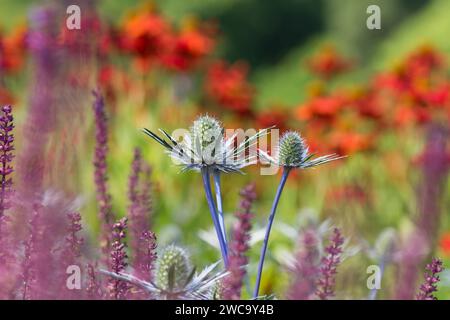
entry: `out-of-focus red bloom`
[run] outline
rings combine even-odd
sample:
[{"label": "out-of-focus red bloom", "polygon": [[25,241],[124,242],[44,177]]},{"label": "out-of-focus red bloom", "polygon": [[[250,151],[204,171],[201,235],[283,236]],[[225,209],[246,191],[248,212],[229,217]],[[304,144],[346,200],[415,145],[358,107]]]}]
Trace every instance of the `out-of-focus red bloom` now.
[{"label": "out-of-focus red bloom", "polygon": [[257,113],[256,117],[256,121],[258,128],[267,128],[275,125],[277,129],[279,129],[281,134],[283,132],[287,129],[287,125],[289,110],[283,110],[275,107],[270,110],[267,110]]},{"label": "out-of-focus red bloom", "polygon": [[329,199],[331,203],[342,202],[347,203],[348,201],[352,201],[356,202],[365,203],[368,201],[368,195],[366,191],[360,186],[353,184],[344,185],[339,187],[334,188],[327,193],[327,199]]},{"label": "out-of-focus red bloom", "polygon": [[11,34],[2,37],[0,34],[0,72],[10,74],[17,72],[22,67],[25,56],[26,50],[26,39],[27,29],[23,26],[16,28]]},{"label": "out-of-focus red bloom", "polygon": [[189,71],[198,64],[201,59],[209,54],[214,47],[214,41],[212,37],[211,30],[208,26],[201,27],[194,21],[188,21],[184,26],[184,27],[179,34],[172,37],[169,50],[162,58],[162,63],[169,69],[177,71]]},{"label": "out-of-focus red bloom", "polygon": [[149,68],[154,62],[160,59],[167,52],[171,36],[171,28],[167,21],[152,9],[148,9],[131,16],[125,23],[122,30],[122,46],[125,50],[134,55],[139,66],[145,70]]},{"label": "out-of-focus red bloom", "polygon": [[103,27],[102,22],[95,12],[91,10],[81,16],[80,29],[68,29],[65,21],[60,27],[60,32],[58,36],[58,44],[63,47],[68,49],[67,52],[76,54],[93,52],[94,44],[98,43]]},{"label": "out-of-focus red bloom", "polygon": [[307,63],[308,67],[313,73],[326,79],[328,79],[332,77],[342,73],[350,69],[352,64],[347,60],[340,56],[336,50],[333,46],[328,45],[321,48]]},{"label": "out-of-focus red bloom", "polygon": [[296,116],[298,120],[303,121],[314,119],[332,120],[342,109],[346,102],[345,97],[339,94],[333,95],[316,97],[297,107]]},{"label": "out-of-focus red bloom", "polygon": [[229,65],[223,61],[218,61],[211,65],[207,73],[205,88],[206,92],[210,98],[218,104],[226,108],[241,114],[249,113],[253,101],[254,89],[247,79],[248,67],[245,63],[239,62]]},{"label": "out-of-focus red bloom", "polygon": [[331,133],[329,139],[329,143],[336,153],[342,155],[348,155],[353,154],[360,151],[366,150],[372,146],[373,137],[369,135],[356,132],[341,132],[337,131]]},{"label": "out-of-focus red bloom", "polygon": [[15,104],[15,100],[13,96],[7,89],[0,86],[0,105],[10,105]]},{"label": "out-of-focus red bloom", "polygon": [[382,121],[382,120],[386,113],[385,109],[385,105],[382,100],[382,96],[374,90],[369,88],[369,89],[358,90],[352,94],[351,99],[356,108],[356,110],[360,116],[378,121]]},{"label": "out-of-focus red bloom", "polygon": [[441,250],[446,256],[450,256],[450,232],[446,232],[441,238],[439,242],[439,246]]}]

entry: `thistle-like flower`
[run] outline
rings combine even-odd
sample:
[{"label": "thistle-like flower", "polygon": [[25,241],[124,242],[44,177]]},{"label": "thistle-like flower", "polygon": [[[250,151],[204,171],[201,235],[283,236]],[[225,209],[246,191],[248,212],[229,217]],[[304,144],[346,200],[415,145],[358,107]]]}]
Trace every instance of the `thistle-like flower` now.
[{"label": "thistle-like flower", "polygon": [[189,257],[185,250],[181,248],[171,245],[164,249],[158,260],[154,275],[155,281],[151,282],[146,281],[129,274],[122,272],[118,274],[103,270],[101,272],[118,280],[125,281],[142,289],[150,293],[152,297],[159,299],[174,300],[183,299],[194,300],[206,300],[211,298],[212,292],[218,281],[224,277],[229,273],[222,271],[215,274],[210,274],[218,266],[219,262],[213,264],[207,267],[201,272],[197,274],[194,267],[192,267]]},{"label": "thistle-like flower", "polygon": [[261,150],[259,152],[262,158],[281,167],[292,168],[297,168],[304,169],[313,167],[339,159],[344,157],[332,154],[314,158],[314,154],[309,154],[309,148],[304,140],[298,132],[293,131],[289,131],[282,136],[279,143],[278,149],[274,157]]},{"label": "thistle-like flower", "polygon": [[190,262],[189,256],[185,250],[176,246],[172,245],[165,248],[157,262],[155,282],[156,286],[166,291],[171,290],[180,290],[184,286],[190,275],[193,269]]},{"label": "thistle-like flower", "polygon": [[158,130],[168,139],[168,141],[147,129],[143,129],[144,133],[162,145],[167,151],[171,158],[182,166],[182,171],[193,170],[199,171],[203,168],[207,168],[212,171],[215,170],[226,173],[235,172],[239,172],[244,167],[256,163],[257,159],[257,155],[246,155],[246,151],[250,148],[256,145],[258,138],[267,134],[269,129],[264,129],[237,145],[234,144],[238,134],[237,132],[227,139],[224,135],[224,129],[218,120],[208,115],[203,115],[196,119],[190,129],[183,137],[182,141],[178,142],[169,134],[163,128]]},{"label": "thistle-like flower", "polygon": [[[147,129],[143,129],[144,133],[156,141],[164,147],[172,159],[179,163],[183,167],[182,171],[192,170],[201,171],[207,201],[219,242],[223,261],[226,267],[228,264],[228,251],[226,237],[226,229],[224,224],[219,173],[241,172],[240,169],[257,162],[257,154],[248,154],[248,150],[256,146],[259,138],[267,134],[270,128],[261,130],[243,141],[236,146],[236,142],[239,132],[235,132],[231,137],[227,138],[224,135],[224,130],[219,121],[212,117],[205,115],[196,119],[190,129],[183,137],[182,141],[178,142],[169,134],[162,129],[158,129],[165,137],[161,137]],[[212,173],[214,178],[217,203],[217,207],[214,202],[210,179]]]},{"label": "thistle-like flower", "polygon": [[343,158],[335,154],[327,155],[315,158],[314,155],[309,153],[309,149],[304,139],[303,139],[298,132],[290,131],[284,134],[281,138],[276,152],[274,157],[259,149],[259,153],[262,159],[279,166],[283,168],[282,176],[275,197],[268,220],[263,246],[261,250],[256,283],[254,291],[254,298],[258,297],[264,262],[271,230],[279,200],[290,172],[293,169],[304,169],[313,167]]}]

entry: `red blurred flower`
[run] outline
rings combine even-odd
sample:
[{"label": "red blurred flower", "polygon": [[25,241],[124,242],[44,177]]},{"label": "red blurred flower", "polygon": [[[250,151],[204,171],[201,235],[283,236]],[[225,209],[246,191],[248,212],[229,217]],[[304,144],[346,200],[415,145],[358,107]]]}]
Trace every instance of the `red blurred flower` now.
[{"label": "red blurred flower", "polygon": [[450,256],[450,232],[448,232],[443,235],[442,236],[439,242],[439,246],[442,251],[446,256]]},{"label": "red blurred flower", "polygon": [[368,195],[366,191],[362,187],[355,184],[349,184],[337,187],[330,190],[327,194],[327,198],[329,201],[329,203],[341,202],[346,203],[349,201],[364,203],[368,202]]},{"label": "red blurred flower", "polygon": [[248,68],[245,63],[239,62],[229,65],[223,61],[218,61],[211,65],[207,73],[205,88],[206,92],[210,98],[218,104],[226,108],[241,114],[249,112],[253,101],[254,89],[247,81]]},{"label": "red blurred flower", "polygon": [[276,109],[275,107],[270,110],[267,110],[257,113],[256,117],[256,121],[258,128],[267,128],[275,125],[280,131],[280,133],[286,131],[289,112],[286,110]]},{"label": "red blurred flower", "polygon": [[337,154],[344,155],[349,155],[358,152],[366,150],[371,147],[374,139],[371,135],[354,132],[342,132],[336,131],[330,134],[329,140],[329,144],[334,150]]},{"label": "red blurred flower", "polygon": [[206,25],[204,28],[200,28],[196,22],[188,22],[178,35],[172,37],[169,51],[162,57],[162,63],[168,68],[177,71],[188,71],[197,65],[200,60],[211,52],[214,46],[214,41],[212,37],[211,30]]},{"label": "red blurred flower", "polygon": [[297,108],[296,112],[296,116],[298,120],[303,121],[314,119],[333,120],[336,115],[341,111],[345,104],[346,100],[344,96],[339,93],[327,96],[321,96],[315,97],[305,103]]},{"label": "red blurred flower", "polygon": [[124,24],[121,35],[122,39],[121,42],[124,49],[135,56],[140,67],[141,67],[145,70],[149,68],[156,60],[160,59],[167,50],[170,43],[171,31],[170,25],[166,21],[164,18],[152,10],[145,10],[147,11],[137,13],[129,18]]},{"label": "red blurred flower", "polygon": [[321,48],[307,63],[308,66],[311,71],[321,77],[328,79],[339,74],[343,73],[351,68],[351,62],[345,59],[337,53],[336,49],[332,46],[328,45]]},{"label": "red blurred flower", "polygon": [[18,72],[23,65],[24,60],[26,51],[26,39],[27,29],[22,26],[15,29],[11,34],[4,36],[0,35],[0,72],[4,72],[8,74]]}]

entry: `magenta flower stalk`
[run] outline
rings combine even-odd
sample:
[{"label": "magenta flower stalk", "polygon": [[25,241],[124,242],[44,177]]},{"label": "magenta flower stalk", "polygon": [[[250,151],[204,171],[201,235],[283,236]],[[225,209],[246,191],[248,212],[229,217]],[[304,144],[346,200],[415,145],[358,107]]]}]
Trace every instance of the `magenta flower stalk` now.
[{"label": "magenta flower stalk", "polygon": [[[81,248],[85,240],[77,234],[82,230],[81,220],[81,216],[78,212],[67,213],[68,223],[67,230],[67,234],[65,238],[65,245],[64,249],[60,258],[62,270],[65,273],[68,267],[74,265],[80,266]],[[67,287],[67,276],[62,276],[60,280],[60,284],[62,288],[59,298],[78,299],[80,298],[80,290],[69,290]]]},{"label": "magenta flower stalk", "polygon": [[32,11],[29,19],[31,27],[27,38],[33,65],[33,85],[31,90],[29,106],[26,119],[24,125],[22,151],[18,154],[17,163],[18,182],[17,187],[18,192],[22,198],[27,199],[29,207],[33,205],[31,199],[42,193],[43,182],[46,165],[46,158],[45,154],[49,139],[49,134],[55,126],[55,89],[59,68],[59,59],[56,33],[57,13],[55,9],[50,7],[40,7]]},{"label": "magenta flower stalk", "polygon": [[24,255],[21,266],[21,280],[23,287],[21,296],[23,300],[27,300],[32,298],[31,292],[32,286],[36,281],[36,267],[35,262],[37,237],[39,232],[39,226],[38,224],[39,214],[38,210],[34,210],[32,214],[32,218],[29,222],[29,235],[28,239],[24,243]]},{"label": "magenta flower stalk", "polygon": [[443,265],[442,261],[438,258],[433,258],[431,263],[426,265],[426,271],[424,274],[424,283],[420,286],[418,294],[416,298],[418,300],[437,300],[437,298],[432,294],[437,291],[437,284],[440,280],[439,273],[443,271]]},{"label": "magenta flower stalk", "polygon": [[94,177],[96,188],[99,211],[99,218],[101,225],[101,246],[104,253],[107,252],[110,243],[109,236],[109,232],[113,215],[112,212],[111,197],[108,191],[107,180],[108,182],[107,169],[108,139],[107,119],[105,109],[104,100],[102,96],[97,90],[93,92],[95,99],[93,106],[95,121],[96,135],[95,133],[96,141],[95,146],[94,161],[93,163],[95,168]]},{"label": "magenta flower stalk", "polygon": [[[130,247],[134,255],[137,252],[139,239],[143,231],[148,229],[146,224],[148,224],[143,213],[142,207],[140,202],[139,187],[139,177],[141,173],[142,162],[140,149],[136,148],[134,152],[134,155],[131,167],[131,172],[129,178],[129,188],[128,195],[130,204],[129,207],[130,229],[131,236]],[[137,259],[135,256],[133,260]]]},{"label": "magenta flower stalk", "polygon": [[87,279],[86,294],[88,299],[93,300],[99,300],[103,298],[103,293],[101,285],[101,283],[97,277],[96,267],[95,267],[90,263],[88,264],[87,265]]},{"label": "magenta flower stalk", "polygon": [[10,105],[1,107],[0,124],[0,266],[4,266],[7,261],[11,260],[13,252],[10,247],[8,234],[6,232],[6,224],[7,218],[5,214],[6,210],[10,208],[10,199],[12,192],[12,180],[11,175],[13,172],[12,161],[14,156],[12,151],[14,150],[14,135],[11,133],[14,127],[13,120],[12,109]]},{"label": "magenta flower stalk", "polygon": [[81,220],[81,216],[78,212],[68,213],[67,216],[69,221],[69,225],[67,229],[68,233],[65,239],[66,248],[63,257],[67,265],[74,264],[77,259],[81,257],[81,248],[85,240],[77,234],[82,230]]},{"label": "magenta flower stalk", "polygon": [[342,247],[344,240],[339,229],[334,227],[333,233],[330,239],[330,245],[325,248],[326,256],[322,258],[320,270],[320,274],[319,279],[317,283],[317,287],[316,294],[320,300],[326,300],[334,296],[335,281],[335,277],[337,273],[337,268],[341,261],[340,258],[343,251]]},{"label": "magenta flower stalk", "polygon": [[259,150],[260,157],[271,163],[283,168],[281,180],[278,186],[277,190],[268,219],[266,230],[258,266],[258,270],[255,287],[253,295],[255,299],[259,296],[259,291],[268,243],[272,226],[275,216],[277,207],[284,187],[290,172],[293,169],[305,169],[314,167],[343,158],[334,154],[322,156],[314,158],[314,154],[309,154],[309,149],[304,139],[297,132],[291,131],[286,133],[281,137],[276,155],[273,157],[262,150]]},{"label": "magenta flower stalk", "polygon": [[8,199],[12,191],[12,180],[10,176],[13,172],[13,168],[11,164],[14,156],[12,152],[14,149],[14,137],[12,133],[14,127],[13,120],[12,109],[10,105],[1,107],[0,124],[0,233],[1,231],[1,226],[5,212],[10,206]]},{"label": "magenta flower stalk", "polygon": [[316,291],[316,284],[319,273],[319,260],[320,256],[318,248],[318,244],[319,242],[317,232],[311,228],[306,230],[301,234],[299,243],[300,247],[295,259],[295,264],[291,272],[293,277],[292,284],[289,289],[287,297],[291,300],[310,300]]},{"label": "magenta flower stalk", "polygon": [[229,260],[228,271],[230,274],[223,280],[223,299],[228,300],[239,300],[241,296],[241,291],[246,273],[245,267],[248,263],[247,253],[250,247],[249,243],[250,239],[251,221],[253,215],[251,212],[252,205],[256,198],[255,185],[251,184],[241,190],[240,193],[242,199],[240,203],[238,211],[236,212],[237,222],[234,226],[232,233],[232,237],[229,244]]},{"label": "magenta flower stalk", "polygon": [[401,258],[399,262],[399,278],[396,293],[396,298],[403,300],[413,299],[417,284],[420,271],[420,266],[423,265],[423,261],[429,253],[431,246],[435,239],[439,225],[440,217],[442,213],[441,200],[449,172],[450,166],[450,155],[447,149],[447,145],[449,134],[448,128],[439,124],[432,124],[429,128],[426,142],[424,150],[421,156],[422,176],[422,182],[418,189],[418,217],[416,223],[414,232],[410,235],[401,251]]},{"label": "magenta flower stalk", "polygon": [[[112,241],[111,245],[110,264],[112,272],[118,274],[124,271],[128,265],[127,261],[128,257],[126,251],[126,245],[124,241],[126,236],[127,222],[127,218],[123,218],[113,225],[113,230],[111,239]],[[110,293],[111,298],[118,300],[121,299],[125,299],[129,291],[129,287],[127,283],[123,281],[113,278],[111,278],[109,283]]]},{"label": "magenta flower stalk", "polygon": [[153,275],[153,271],[155,267],[155,263],[157,258],[156,248],[157,250],[157,240],[156,236],[153,232],[149,231],[144,231],[139,239],[139,243],[137,256],[139,258],[135,265],[139,275],[142,280],[148,281],[152,281]]}]

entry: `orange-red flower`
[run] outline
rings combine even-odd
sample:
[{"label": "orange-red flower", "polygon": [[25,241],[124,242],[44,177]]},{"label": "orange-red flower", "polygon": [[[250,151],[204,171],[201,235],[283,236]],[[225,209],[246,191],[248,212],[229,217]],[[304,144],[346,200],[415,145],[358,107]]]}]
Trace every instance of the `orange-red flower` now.
[{"label": "orange-red flower", "polygon": [[226,108],[239,113],[248,113],[252,105],[254,93],[254,89],[247,79],[248,69],[247,65],[245,63],[239,62],[229,65],[223,61],[218,61],[211,65],[207,74],[205,88],[208,95],[214,102]]},{"label": "orange-red flower", "polygon": [[319,52],[314,55],[307,63],[310,70],[314,73],[324,78],[328,79],[336,75],[343,73],[351,68],[351,62],[345,59],[337,53],[336,49],[332,46],[328,45],[321,48]]},{"label": "orange-red flower", "polygon": [[0,70],[5,73],[9,74],[14,73],[19,71],[23,65],[24,60],[26,51],[26,36],[27,30],[23,25],[12,32],[12,33],[3,37],[0,34]]},{"label": "orange-red flower", "polygon": [[146,10],[146,11],[138,13],[130,17],[125,23],[122,30],[122,45],[124,49],[134,55],[140,67],[147,69],[156,61],[160,59],[167,51],[170,43],[171,33],[171,28],[167,21],[153,10]]},{"label": "orange-red flower", "polygon": [[274,107],[269,110],[267,110],[260,112],[256,115],[256,122],[258,128],[267,128],[275,125],[280,131],[280,133],[287,129],[287,123],[289,116],[289,111]]},{"label": "orange-red flower", "polygon": [[214,46],[214,41],[212,37],[211,31],[206,25],[202,28],[195,22],[188,22],[178,35],[172,37],[168,52],[162,57],[162,61],[165,66],[172,70],[179,71],[189,71],[198,64],[200,60],[209,54],[212,50]]},{"label": "orange-red flower", "polygon": [[450,232],[446,232],[441,238],[439,244],[439,246],[441,250],[446,256],[450,256]]}]

